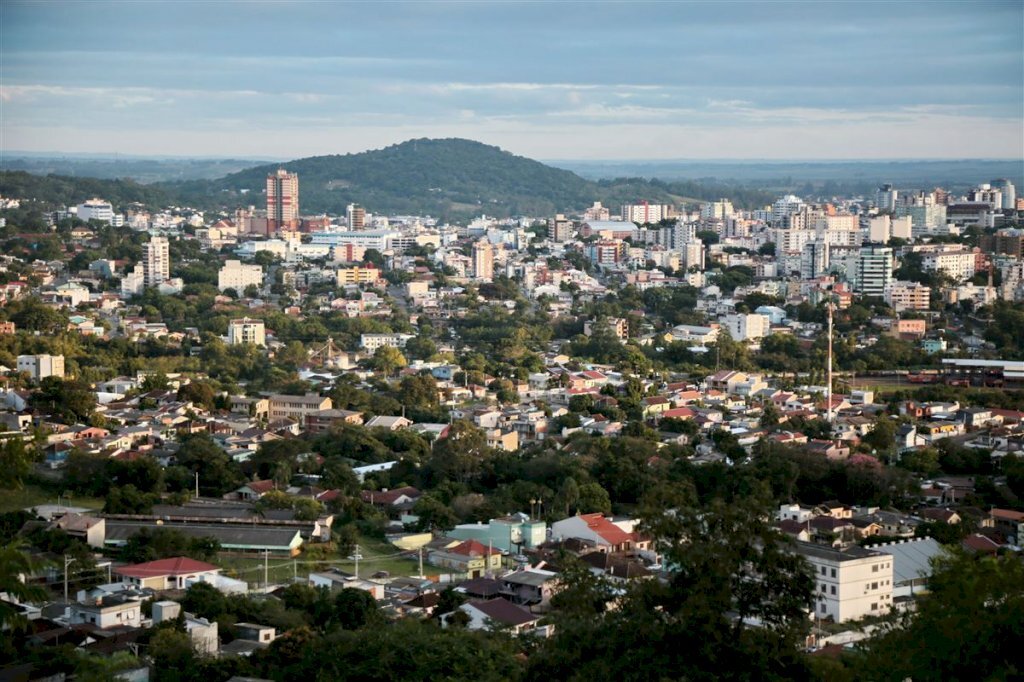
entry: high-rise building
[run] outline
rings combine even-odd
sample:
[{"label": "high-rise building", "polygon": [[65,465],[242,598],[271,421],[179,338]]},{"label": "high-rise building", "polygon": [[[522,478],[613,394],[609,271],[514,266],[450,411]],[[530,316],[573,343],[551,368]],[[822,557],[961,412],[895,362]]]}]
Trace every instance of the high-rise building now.
[{"label": "high-rise building", "polygon": [[594,202],[594,204],[584,212],[584,221],[608,221],[610,218],[610,212],[608,208],[602,206],[601,202]]},{"label": "high-rise building", "polygon": [[801,251],[800,264],[801,279],[814,279],[828,272],[830,265],[830,244],[825,240],[816,240],[805,243]]},{"label": "high-rise building", "polygon": [[887,214],[869,218],[868,241],[884,244],[889,242],[891,230],[891,217]]},{"label": "high-rise building", "polygon": [[898,200],[898,190],[894,189],[892,184],[884,184],[877,189],[876,196],[876,205],[879,210],[888,211],[894,211]]},{"label": "high-rise building", "polygon": [[672,217],[673,210],[670,205],[654,204],[645,201],[639,204],[625,205],[621,205],[621,217],[624,221],[642,224],[651,224],[660,222],[664,218]]},{"label": "high-rise building", "polygon": [[492,244],[485,239],[481,239],[473,244],[473,266],[474,278],[478,280],[489,281],[493,280],[494,264],[494,253]]},{"label": "high-rise building", "polygon": [[144,247],[144,262],[145,286],[150,287],[157,286],[169,278],[170,263],[169,258],[169,244],[166,238],[161,236],[154,236]]},{"label": "high-rise building", "polygon": [[1001,190],[1002,195],[1001,208],[1004,210],[1014,210],[1016,205],[1016,192],[1015,187],[1009,179],[1000,179],[993,181],[992,185]]},{"label": "high-rise building", "polygon": [[349,230],[358,230],[365,229],[366,225],[366,213],[364,208],[357,204],[349,204],[346,209],[346,217]]},{"label": "high-rise building", "polygon": [[861,246],[856,262],[856,269],[854,275],[854,285],[857,292],[865,296],[871,296],[884,297],[891,286],[893,269],[893,249],[887,246],[871,243],[866,243]]},{"label": "high-rise building", "polygon": [[573,222],[569,220],[562,214],[557,214],[553,219],[548,221],[548,237],[551,241],[558,242],[563,242],[568,241],[572,238],[573,230]]},{"label": "high-rise building", "polygon": [[279,169],[276,173],[268,174],[266,189],[268,229],[271,232],[290,229],[297,229],[299,224],[299,183],[297,174],[290,173],[283,169]]}]

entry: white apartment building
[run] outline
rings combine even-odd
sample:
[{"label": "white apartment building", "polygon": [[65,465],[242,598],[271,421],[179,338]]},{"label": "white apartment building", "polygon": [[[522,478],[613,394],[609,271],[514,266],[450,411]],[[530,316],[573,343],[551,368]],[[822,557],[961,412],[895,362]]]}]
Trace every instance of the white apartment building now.
[{"label": "white apartment building", "polygon": [[50,376],[65,377],[65,359],[63,355],[37,354],[39,355],[21,355],[17,357],[17,371],[28,373],[33,380],[37,381]]},{"label": "white apartment building", "polygon": [[884,244],[888,243],[891,235],[891,217],[887,214],[869,218],[868,225],[868,240],[872,242]]},{"label": "white apartment building", "polygon": [[771,217],[772,224],[778,226],[782,225],[786,218],[799,211],[805,207],[803,200],[794,195],[787,195],[774,202],[772,206]]},{"label": "white apartment building", "polygon": [[145,276],[145,267],[141,264],[136,264],[131,272],[125,274],[121,281],[121,296],[124,298],[129,298],[143,293],[146,281]]},{"label": "white apartment building", "polygon": [[404,348],[407,342],[415,336],[407,334],[381,334],[362,334],[360,338],[360,347],[372,354],[381,347],[388,346],[399,349]]},{"label": "white apartment building", "polygon": [[701,207],[701,219],[719,219],[724,220],[735,213],[734,208],[730,200],[724,198],[717,201],[705,203]]},{"label": "white apartment building", "polygon": [[755,314],[731,314],[721,318],[722,327],[728,330],[734,340],[754,340],[762,338],[770,333],[770,320],[767,315]]},{"label": "white apartment building", "polygon": [[401,232],[390,230],[366,230],[362,231],[332,231],[314,232],[310,234],[311,244],[317,245],[338,246],[349,244],[366,249],[373,249],[382,252],[392,247],[392,241],[401,237]]},{"label": "white apartment building", "polygon": [[891,555],[857,546],[841,550],[822,545],[798,542],[796,551],[806,559],[811,566],[815,581],[815,618],[829,618],[838,623],[886,614],[892,607],[893,589],[893,559]]},{"label": "white apartment building", "polygon": [[890,184],[884,184],[877,190],[876,197],[876,206],[881,210],[893,211],[897,205],[898,199],[898,191]]},{"label": "white apartment building", "polygon": [[621,217],[623,221],[642,224],[651,223],[656,223],[665,218],[669,218],[672,212],[672,207],[668,205],[643,203],[639,204],[621,205]]},{"label": "white apartment building", "polygon": [[77,206],[76,211],[78,218],[84,221],[97,220],[109,223],[113,223],[114,215],[112,205],[108,202],[98,198],[93,198]]},{"label": "white apartment building", "polygon": [[942,272],[958,281],[969,279],[975,275],[975,254],[967,250],[958,250],[954,251],[940,251],[923,253],[922,266],[925,271]]},{"label": "white apartment building", "polygon": [[230,320],[228,330],[228,340],[230,345],[249,344],[261,346],[266,346],[265,323],[261,320],[246,318]]},{"label": "white apartment building", "polygon": [[886,302],[893,307],[896,312],[902,312],[908,310],[928,310],[930,306],[930,288],[917,282],[903,281],[894,281],[886,297]]},{"label": "white apartment building", "polygon": [[169,278],[170,261],[169,256],[169,244],[167,238],[160,236],[154,236],[144,246],[144,261],[145,283],[147,287],[157,286]]},{"label": "white apartment building", "polygon": [[306,415],[332,408],[332,399],[313,393],[309,393],[304,396],[280,394],[269,396],[269,416],[271,420],[290,418],[304,425]]},{"label": "white apartment building", "polygon": [[492,280],[494,275],[494,247],[488,240],[481,240],[474,243],[472,248],[473,262],[473,271],[474,279],[488,282]]},{"label": "white apartment building", "polygon": [[227,260],[218,273],[218,289],[222,292],[229,288],[241,295],[248,286],[252,285],[258,287],[262,287],[264,275],[262,266],[255,264],[244,264],[238,260]]}]

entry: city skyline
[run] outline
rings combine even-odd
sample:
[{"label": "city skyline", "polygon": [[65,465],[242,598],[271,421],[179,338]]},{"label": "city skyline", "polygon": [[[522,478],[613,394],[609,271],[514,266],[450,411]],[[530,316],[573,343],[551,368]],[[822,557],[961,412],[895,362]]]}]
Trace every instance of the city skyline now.
[{"label": "city skyline", "polygon": [[45,3],[7,2],[1,7],[0,151],[295,158],[378,148],[417,137],[467,137],[537,159],[755,159],[1024,158],[1024,5],[1016,2],[954,3],[528,3]]}]

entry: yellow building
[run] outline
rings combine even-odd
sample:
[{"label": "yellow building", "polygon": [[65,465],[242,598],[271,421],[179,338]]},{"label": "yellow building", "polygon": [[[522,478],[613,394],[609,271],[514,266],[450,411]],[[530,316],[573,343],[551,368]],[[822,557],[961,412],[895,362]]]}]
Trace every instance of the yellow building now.
[{"label": "yellow building", "polygon": [[338,285],[355,284],[376,284],[380,279],[380,270],[371,265],[367,267],[359,266],[338,269],[336,275]]}]

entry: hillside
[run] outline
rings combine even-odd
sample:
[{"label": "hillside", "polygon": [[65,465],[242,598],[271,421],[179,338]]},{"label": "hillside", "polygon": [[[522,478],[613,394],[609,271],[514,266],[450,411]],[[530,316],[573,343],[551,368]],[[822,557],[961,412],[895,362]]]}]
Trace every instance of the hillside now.
[{"label": "hillside", "polygon": [[81,177],[71,177],[63,175],[36,175],[23,171],[0,171],[0,196],[35,200],[52,207],[78,204],[93,197],[101,197],[120,207],[135,202],[151,206],[162,206],[172,202],[172,196],[159,187],[141,184],[128,180]]},{"label": "hillside", "polygon": [[[348,203],[358,203],[377,213],[423,213],[439,216],[485,213],[495,215],[548,214],[561,210],[581,209],[610,191],[569,171],[554,168],[482,143],[460,139],[417,139],[381,149],[352,154],[311,157],[280,164],[261,165],[212,181],[183,182],[163,185],[170,191],[198,203],[214,199],[230,203],[257,203],[242,194],[247,189],[252,196],[263,192],[266,175],[280,167],[298,173],[300,178],[300,203],[303,213],[343,213]],[[642,197],[652,200],[666,199],[668,193],[642,184],[649,195]]]}]

